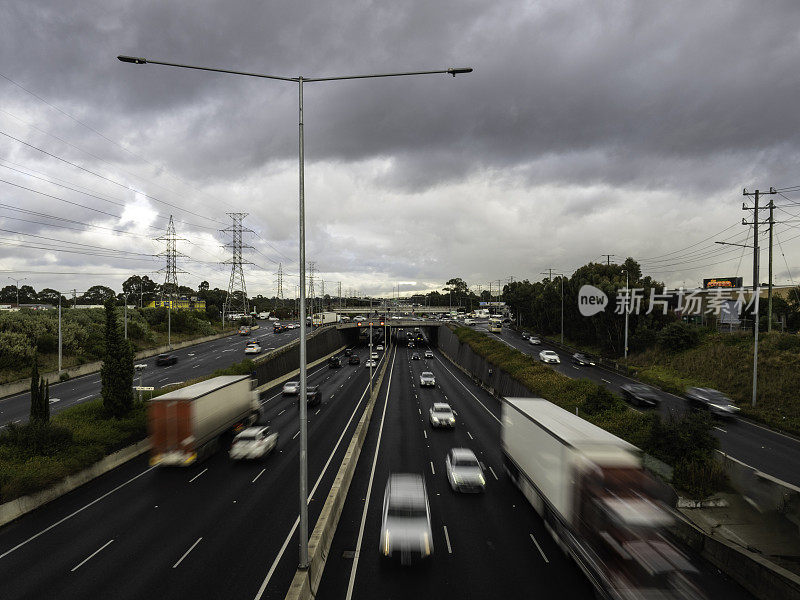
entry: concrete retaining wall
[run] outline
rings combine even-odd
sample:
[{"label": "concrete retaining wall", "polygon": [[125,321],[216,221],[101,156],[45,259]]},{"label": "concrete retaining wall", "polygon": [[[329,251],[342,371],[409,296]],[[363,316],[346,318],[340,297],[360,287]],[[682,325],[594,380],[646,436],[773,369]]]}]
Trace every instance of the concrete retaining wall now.
[{"label": "concrete retaining wall", "polygon": [[107,456],[83,471],[67,477],[59,483],[48,489],[31,495],[18,498],[0,505],[0,526],[5,524],[69,492],[99,476],[148,451],[150,447],[149,440],[144,440]]},{"label": "concrete retaining wall", "polygon": [[[30,390],[30,378],[0,385],[0,398],[24,392]],[[63,370],[71,379],[100,371],[102,361],[96,361]],[[235,334],[235,331],[231,331],[177,343],[172,346],[171,350],[176,350],[211,341]],[[170,351],[170,346],[164,345],[158,347],[140,351],[135,354],[135,360],[146,358]],[[54,384],[60,380],[58,371],[48,372],[40,376]]]},{"label": "concrete retaining wall", "polygon": [[370,398],[357,426],[313,532],[309,540],[309,554],[310,564],[308,569],[297,569],[285,600],[310,600],[315,597],[320,583],[328,555],[347,496],[348,491],[369,426],[374,406],[380,391],[384,375],[390,361],[386,360],[376,381],[373,394]]}]

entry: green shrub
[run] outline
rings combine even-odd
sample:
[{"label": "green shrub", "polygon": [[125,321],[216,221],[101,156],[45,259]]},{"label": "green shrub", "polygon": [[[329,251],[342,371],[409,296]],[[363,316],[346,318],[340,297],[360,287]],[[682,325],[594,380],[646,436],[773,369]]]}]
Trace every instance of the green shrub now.
[{"label": "green shrub", "polygon": [[590,415],[596,415],[602,412],[615,408],[615,398],[606,388],[598,385],[595,389],[587,395],[582,404],[583,411]]},{"label": "green shrub", "polygon": [[722,465],[714,457],[693,455],[688,458],[681,459],[675,466],[673,472],[673,484],[685,492],[694,500],[703,500],[726,485],[727,478]]},{"label": "green shrub", "polygon": [[658,341],[660,346],[665,349],[672,352],[678,352],[690,349],[698,345],[700,338],[699,332],[696,328],[681,322],[676,322],[668,325],[658,333]]}]

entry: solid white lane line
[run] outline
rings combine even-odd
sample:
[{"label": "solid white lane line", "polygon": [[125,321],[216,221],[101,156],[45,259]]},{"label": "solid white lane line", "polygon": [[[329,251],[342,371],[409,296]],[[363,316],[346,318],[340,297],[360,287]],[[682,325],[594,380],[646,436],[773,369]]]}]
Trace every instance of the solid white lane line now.
[{"label": "solid white lane line", "polygon": [[255,483],[258,478],[265,472],[265,468],[261,470],[251,482],[251,483]]},{"label": "solid white lane line", "polygon": [[202,539],[203,539],[201,535],[196,541],[172,567],[174,570],[184,559],[199,543]]},{"label": "solid white lane line", "polygon": [[437,356],[436,360],[440,362],[445,370],[447,370],[451,375],[482,407],[499,423],[501,423],[500,419],[497,418],[477,397],[463,384]]},{"label": "solid white lane line", "polygon": [[488,467],[489,470],[492,474],[497,481],[498,479],[498,478],[496,474],[493,470],[491,466]]},{"label": "solid white lane line", "polygon": [[433,475],[435,475],[435,471],[433,462],[431,461],[430,460],[430,464],[431,470]]},{"label": "solid white lane line", "polygon": [[90,395],[77,399],[76,402],[79,402],[93,397],[93,395]]},{"label": "solid white lane line", "polygon": [[77,565],[71,569],[71,573],[75,571],[92,558],[109,545],[115,540],[112,539],[98,549]]},{"label": "solid white lane line", "polygon": [[[359,401],[352,413],[329,457],[308,497],[308,503],[313,497],[315,492],[326,472],[341,442],[360,406],[369,390],[368,382]],[[295,521],[284,542],[270,568],[256,595],[254,600],[260,600],[280,561],[299,524],[299,516]]]},{"label": "solid white lane line", "polygon": [[394,365],[394,358],[396,358],[396,349],[392,363],[382,415],[379,430],[376,448],[368,484],[368,488],[365,500],[356,548],[345,600],[351,600],[355,581],[367,515],[379,452],[388,401],[392,378]]},{"label": "solid white lane line", "polygon": [[453,554],[452,549],[449,537],[448,531],[446,526],[443,526],[445,536],[446,540],[447,549],[449,554]]},{"label": "solid white lane line", "polygon": [[474,438],[470,432],[468,431],[467,433],[471,440],[474,440]]},{"label": "solid white lane line", "polygon": [[70,514],[44,529],[0,555],[0,560],[23,546],[76,515],[130,483],[153,470],[157,466],[152,466],[144,471],[99,497]]},{"label": "solid white lane line", "polygon": [[205,468],[203,470],[191,479],[189,480],[189,484],[190,483],[194,481],[202,475],[209,469]]},{"label": "solid white lane line", "polygon": [[713,426],[713,428],[724,433],[727,433],[727,431],[719,427],[715,426]]},{"label": "solid white lane line", "polygon": [[535,538],[531,532],[530,536],[536,547],[540,553],[545,562],[549,564],[549,561],[547,557],[540,546]]}]

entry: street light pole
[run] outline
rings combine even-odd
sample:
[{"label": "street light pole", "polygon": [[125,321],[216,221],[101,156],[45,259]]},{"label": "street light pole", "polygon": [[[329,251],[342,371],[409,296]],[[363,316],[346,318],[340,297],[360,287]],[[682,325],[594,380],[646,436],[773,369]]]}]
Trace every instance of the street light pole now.
[{"label": "street light pole", "polygon": [[9,279],[15,282],[16,296],[17,303],[17,308],[19,308],[19,282],[26,280],[27,280],[27,277],[18,279],[9,277],[8,279]]},{"label": "street light pole", "polygon": [[628,346],[629,315],[629,303],[630,299],[629,280],[629,274],[626,269],[626,287],[625,310],[625,328],[624,351],[624,358],[627,366]]},{"label": "street light pole", "polygon": [[58,372],[60,377],[62,370],[62,333],[61,310],[61,293],[59,290],[58,321]]},{"label": "street light pole", "polygon": [[127,339],[127,299],[128,295],[124,293],[124,339],[128,340]]},{"label": "street light pole", "polygon": [[305,570],[309,565],[308,555],[307,514],[307,438],[305,398],[307,372],[305,360],[306,356],[305,257],[304,167],[303,93],[303,83],[393,77],[434,74],[449,74],[454,77],[458,74],[470,73],[473,69],[468,67],[423,71],[307,78],[302,76],[294,77],[287,77],[167,62],[148,59],[142,57],[118,56],[118,61],[140,65],[149,63],[180,68],[253,77],[298,83],[299,149],[299,215],[300,303],[300,396],[300,502],[299,531],[300,560],[299,567]]}]

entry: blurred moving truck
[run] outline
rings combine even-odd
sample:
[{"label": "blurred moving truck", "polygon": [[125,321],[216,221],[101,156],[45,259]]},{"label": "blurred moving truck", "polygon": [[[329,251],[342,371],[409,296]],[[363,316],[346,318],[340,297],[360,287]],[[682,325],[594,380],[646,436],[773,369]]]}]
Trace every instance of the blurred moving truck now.
[{"label": "blurred moving truck", "polygon": [[260,415],[260,406],[257,392],[253,390],[254,381],[247,375],[240,376],[220,376],[176,390],[150,400],[148,406],[148,428],[151,445],[150,465],[165,465],[188,466],[216,452],[219,446],[218,439],[224,433],[231,430],[238,430],[257,422]]},{"label": "blurred moving truck", "polygon": [[314,327],[317,327],[330,324],[334,324],[340,321],[337,313],[333,312],[321,312],[319,313],[314,313],[312,323]]},{"label": "blurred moving truck", "polygon": [[705,598],[691,580],[698,572],[668,538],[667,526],[672,523],[672,515],[653,496],[655,483],[642,468],[639,449],[627,442],[544,399],[536,398],[502,398],[502,449],[505,469],[543,520],[546,528],[563,551],[573,557],[601,598],[620,599],[649,598],[668,599]]}]

